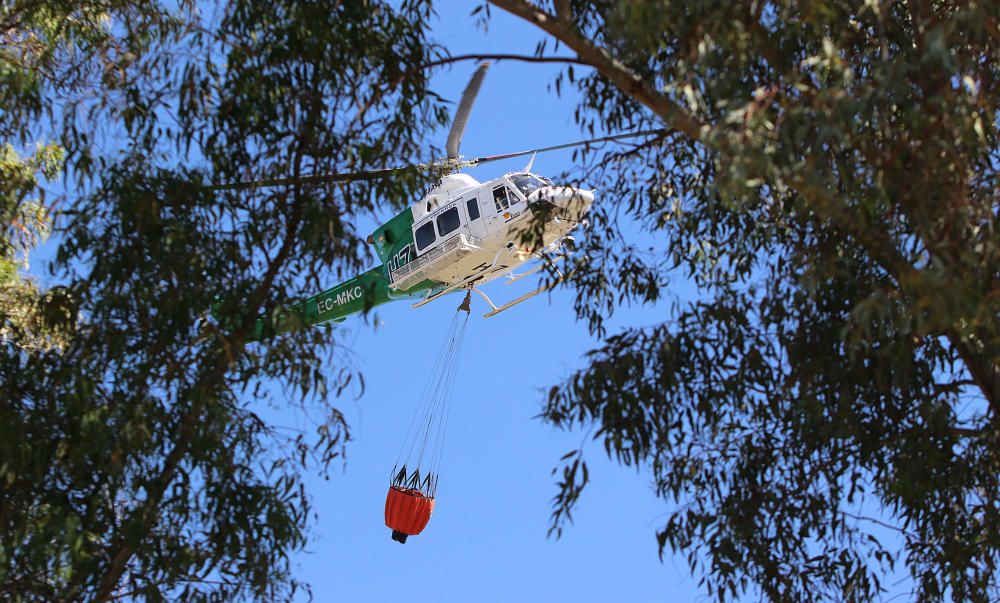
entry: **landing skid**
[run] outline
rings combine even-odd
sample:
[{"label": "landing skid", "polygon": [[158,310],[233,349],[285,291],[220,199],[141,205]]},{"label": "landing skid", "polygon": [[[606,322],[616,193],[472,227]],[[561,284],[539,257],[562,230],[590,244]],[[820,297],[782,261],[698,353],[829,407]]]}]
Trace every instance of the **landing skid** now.
[{"label": "landing skid", "polygon": [[[479,294],[490,306],[492,310],[482,316],[488,318],[496,315],[504,311],[554,287],[563,281],[565,277],[562,272],[555,267],[553,259],[544,255],[536,254],[536,257],[551,267],[555,271],[558,276],[554,281],[521,296],[499,307],[480,289],[473,287],[472,290]],[[543,268],[544,264],[514,277],[505,284],[509,284],[526,276],[537,272]],[[559,255],[554,260],[564,259],[566,255]]]},{"label": "landing skid", "polygon": [[544,261],[537,266],[536,266],[522,273],[516,274],[512,272],[507,274],[507,279],[504,283],[504,285],[510,285],[532,274],[534,274],[544,269],[546,264],[553,265],[555,261],[559,261],[565,259],[567,256],[563,254],[559,254],[554,259],[547,256],[538,254],[534,254],[536,258]]},{"label": "landing skid", "polygon": [[514,300],[499,307],[497,307],[487,295],[478,288],[471,289],[479,294],[493,309],[489,312],[483,315],[483,318],[488,318],[493,316],[541,293],[550,289],[562,281],[563,277],[561,276],[551,283],[519,297]]}]

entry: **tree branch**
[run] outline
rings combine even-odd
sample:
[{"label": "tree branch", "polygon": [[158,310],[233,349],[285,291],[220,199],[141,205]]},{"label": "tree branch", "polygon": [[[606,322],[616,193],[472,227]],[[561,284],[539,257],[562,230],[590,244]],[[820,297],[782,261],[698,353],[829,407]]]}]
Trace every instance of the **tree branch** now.
[{"label": "tree branch", "polygon": [[988,354],[983,354],[974,349],[971,343],[963,339],[959,333],[953,330],[945,335],[959,354],[966,366],[976,385],[981,391],[994,415],[995,420],[1000,419],[1000,376],[994,363]]},{"label": "tree branch", "polygon": [[[579,32],[564,10],[558,10],[559,16],[549,14],[527,0],[487,0],[492,4],[535,25],[561,42],[577,53],[581,61],[595,68],[621,90],[650,109],[667,123],[693,140],[700,141],[704,131],[710,127],[659,91],[653,89],[637,74]],[[857,240],[873,259],[889,273],[903,292],[907,290],[906,279],[917,271],[894,249],[883,241],[875,241],[859,228],[853,216],[845,212],[842,204],[834,203],[829,192],[800,179],[786,183],[805,199],[816,212]],[[1000,418],[1000,375],[989,359],[978,353],[954,334],[947,335],[959,353],[996,416]],[[911,0],[909,4],[919,44],[922,22],[930,17],[925,0]]]},{"label": "tree branch", "polygon": [[[175,476],[180,463],[187,454],[202,414],[208,403],[215,400],[212,390],[222,379],[244,346],[247,334],[255,323],[251,320],[229,338],[222,348],[216,349],[216,359],[206,359],[206,363],[210,365],[183,398],[192,399],[192,406],[183,419],[173,440],[174,445],[164,462],[159,475],[146,488],[148,496],[125,524],[139,523],[144,537],[156,521],[162,497]],[[278,254],[271,262],[265,277],[249,299],[245,314],[256,313],[295,243],[294,234],[302,217],[302,208],[299,204],[294,211],[287,228],[286,239]],[[126,567],[141,539],[134,542],[124,541],[114,555],[95,595],[95,601],[108,600],[119,583]]]},{"label": "tree branch", "polygon": [[176,474],[180,464],[187,455],[203,412],[209,403],[217,400],[218,396],[215,390],[224,380],[226,374],[244,348],[249,331],[254,327],[256,317],[280,270],[296,245],[298,229],[304,216],[304,210],[298,178],[301,172],[302,147],[311,137],[314,126],[311,114],[306,120],[308,130],[299,139],[299,146],[295,154],[294,173],[297,185],[292,189],[293,199],[292,211],[285,229],[284,243],[270,262],[264,276],[243,307],[243,316],[247,318],[231,336],[222,340],[220,346],[212,351],[214,357],[204,358],[204,369],[195,384],[181,399],[191,399],[191,407],[184,417],[173,440],[173,445],[158,476],[146,487],[147,497],[125,523],[126,527],[138,523],[142,535],[132,541],[126,537],[114,555],[101,581],[94,601],[106,601],[112,597],[137,546],[157,521],[163,496]]},{"label": "tree branch", "polygon": [[555,16],[541,10],[531,3],[524,0],[487,0],[492,4],[535,25],[559,40],[576,53],[581,61],[596,68],[599,72],[623,91],[647,107],[671,126],[694,140],[700,140],[703,130],[708,127],[685,109],[663,94],[647,85],[643,78],[609,54],[607,50],[596,45],[580,33],[571,22],[559,19]]},{"label": "tree branch", "polygon": [[983,434],[982,430],[958,427],[952,427],[949,431],[956,437],[962,438],[967,437],[973,437],[973,438],[981,436]]},{"label": "tree branch", "polygon": [[911,533],[895,525],[893,525],[878,519],[866,516],[859,515],[845,511],[840,511],[840,514],[846,517],[860,521],[867,521],[887,529],[892,530],[904,535],[910,535]]}]

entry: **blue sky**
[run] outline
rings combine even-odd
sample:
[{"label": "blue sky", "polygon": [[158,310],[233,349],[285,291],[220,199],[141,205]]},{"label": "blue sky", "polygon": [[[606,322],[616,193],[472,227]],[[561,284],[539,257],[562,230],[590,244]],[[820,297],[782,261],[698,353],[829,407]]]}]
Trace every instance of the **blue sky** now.
[{"label": "blue sky", "polygon": [[[534,417],[540,412],[544,391],[583,364],[582,354],[596,343],[573,315],[571,290],[559,290],[548,296],[539,296],[491,319],[480,319],[486,305],[475,296],[451,412],[435,512],[425,532],[402,545],[392,541],[382,517],[389,474],[439,347],[461,297],[451,296],[414,310],[404,301],[379,308],[377,328],[356,317],[343,324],[344,340],[365,376],[368,389],[362,398],[337,401],[352,426],[354,439],[347,447],[346,463],[332,469],[329,481],[315,476],[308,481],[316,513],[309,549],[295,558],[297,577],[310,583],[316,600],[380,601],[401,597],[409,601],[693,600],[702,595],[682,556],[658,559],[655,532],[670,508],[652,494],[649,475],[608,463],[600,443],[588,444],[586,456],[593,479],[575,513],[575,523],[557,540],[546,535],[556,479],[549,473],[564,453],[580,445],[588,434],[559,432]],[[505,61],[494,64],[482,87],[463,140],[462,154],[469,157],[508,152],[583,138],[571,119],[576,98],[565,90],[561,99],[547,89],[558,67]],[[540,37],[538,31],[496,9],[485,34],[468,15],[474,2],[446,2],[439,5],[434,37],[454,53],[531,53]],[[435,90],[456,102],[475,67],[469,61],[440,72],[434,79]],[[554,176],[571,167],[571,150],[539,155],[533,171]],[[614,322],[644,324],[665,318],[662,309],[623,309]],[[524,167],[525,158],[480,167],[469,172],[481,181]],[[532,283],[493,284],[485,289],[496,300],[513,298]],[[597,203],[613,200],[611,191],[601,191]],[[410,350],[403,359],[385,350]],[[434,142],[443,147],[445,131]]]}]

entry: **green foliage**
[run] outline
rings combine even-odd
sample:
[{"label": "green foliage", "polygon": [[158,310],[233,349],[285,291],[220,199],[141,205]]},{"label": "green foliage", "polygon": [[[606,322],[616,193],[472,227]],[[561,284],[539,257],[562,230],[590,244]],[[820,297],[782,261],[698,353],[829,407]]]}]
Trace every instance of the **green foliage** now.
[{"label": "green foliage", "polygon": [[[587,180],[622,202],[599,205],[573,274],[579,316],[605,341],[584,368],[551,392],[544,416],[558,426],[593,425],[609,456],[653,471],[658,494],[676,506],[659,534],[660,549],[681,550],[720,601],[753,590],[771,599],[869,600],[882,591],[885,572],[901,562],[914,577],[916,599],[980,600],[995,596],[1000,527],[998,272],[998,8],[992,4],[907,2],[554,2],[543,20],[523,0],[492,0],[544,27],[598,71],[563,75],[584,93],[577,117],[583,129],[614,131],[667,124],[669,134],[622,153],[585,155]],[[244,345],[257,316],[357,273],[369,258],[353,223],[379,199],[406,203],[420,184],[416,178],[210,194],[209,182],[381,167],[421,158],[422,140],[446,116],[419,68],[441,54],[425,37],[426,3],[241,1],[222,4],[87,1],[12,3],[0,9],[2,275],[8,285],[47,224],[35,174],[51,178],[64,161],[68,189],[55,225],[60,244],[52,270],[61,287],[4,289],[0,381],[0,582],[14,598],[51,600],[291,598],[300,586],[289,572],[289,553],[304,545],[310,508],[300,474],[334,460],[350,434],[328,397],[359,381],[336,347],[337,330],[282,335],[264,346]],[[558,530],[590,480],[580,452],[566,456],[554,518]],[[669,303],[669,320],[607,336],[607,321],[622,304]],[[287,398],[317,425],[314,433],[289,435],[262,418],[261,407]],[[669,284],[680,273],[700,287],[697,301],[672,299]],[[876,520],[897,530],[902,551],[876,538]],[[649,250],[622,236],[624,222],[638,223]],[[61,345],[24,345],[29,337],[59,330]],[[17,154],[39,140],[54,141],[24,159]],[[280,394],[262,387],[270,379],[286,385]],[[225,325],[207,317],[214,304]]]},{"label": "green foliage", "polygon": [[[584,96],[576,117],[583,129],[613,131],[666,126],[670,133],[626,151],[588,154],[587,183],[615,194],[597,205],[593,229],[574,274],[578,313],[606,342],[588,355],[588,365],[551,392],[543,417],[559,427],[595,426],[595,437],[614,460],[651,469],[658,494],[672,505],[669,518],[658,534],[661,549],[682,550],[713,596],[721,601],[755,591],[772,600],[870,600],[886,589],[884,579],[896,564],[910,570],[916,600],[995,600],[1000,550],[1000,328],[998,207],[1000,76],[1000,10],[996,3],[898,2],[553,2],[542,20],[521,0],[490,2],[536,23],[598,69],[584,76],[567,68],[558,83],[575,82]],[[653,301],[671,307],[662,323],[606,335],[606,320],[624,303]],[[559,530],[587,480],[577,454],[568,457],[553,517]],[[678,299],[669,289],[681,274],[699,286],[696,300]],[[619,234],[626,224],[638,224],[645,249]]]},{"label": "green foliage", "polygon": [[23,159],[11,144],[4,144],[0,149],[0,340],[22,349],[46,348],[65,344],[66,333],[61,319],[55,319],[54,314],[65,317],[65,313],[46,312],[44,308],[56,302],[40,292],[34,283],[21,277],[20,270],[28,268],[30,252],[48,235],[51,226],[49,213],[43,204],[43,196],[31,198],[39,189],[37,178],[39,173],[50,181],[57,176],[62,166],[63,150],[55,144],[39,145],[31,156]]},{"label": "green foliage", "polygon": [[[303,587],[290,573],[290,553],[304,546],[311,510],[301,479],[304,470],[325,470],[350,436],[331,399],[361,383],[337,339],[344,331],[317,330],[278,337],[266,345],[244,345],[257,316],[358,272],[370,260],[353,223],[379,199],[404,204],[416,193],[417,179],[215,194],[202,185],[253,176],[361,169],[422,159],[423,141],[445,116],[419,68],[436,52],[421,29],[429,10],[420,3],[243,1],[213,6],[139,2],[18,3],[0,13],[0,22],[17,32],[3,45],[0,98],[13,109],[0,115],[0,133],[21,145],[28,136],[55,140],[65,151],[68,187],[54,228],[60,245],[51,269],[61,286],[39,301],[41,315],[60,318],[73,330],[67,346],[30,351],[3,341],[0,362],[0,590],[23,600],[103,600],[122,597],[155,600],[289,599]],[[291,434],[266,420],[268,404],[298,410],[316,429]],[[208,311],[215,301],[226,325],[213,322]],[[264,383],[282,383],[283,391],[272,391]]]},{"label": "green foliage", "polygon": [[38,187],[36,174],[40,172],[48,179],[54,179],[62,168],[63,150],[56,145],[39,146],[33,155],[24,160],[11,144],[4,144],[0,149],[0,222],[3,226],[3,231],[0,235],[0,284],[11,283],[18,278],[17,267],[28,268],[29,251],[48,235],[50,224],[48,213],[38,199],[27,199]]}]

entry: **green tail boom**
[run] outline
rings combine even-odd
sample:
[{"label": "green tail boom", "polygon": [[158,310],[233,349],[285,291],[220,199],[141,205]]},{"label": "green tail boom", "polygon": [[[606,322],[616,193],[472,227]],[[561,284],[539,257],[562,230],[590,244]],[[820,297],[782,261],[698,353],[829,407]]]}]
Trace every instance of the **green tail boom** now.
[{"label": "green tail boom", "polygon": [[382,266],[378,266],[307,299],[289,308],[276,310],[270,315],[259,318],[256,323],[252,339],[258,341],[280,333],[292,331],[327,322],[341,322],[349,315],[359,312],[363,312],[394,299],[392,295]]}]

